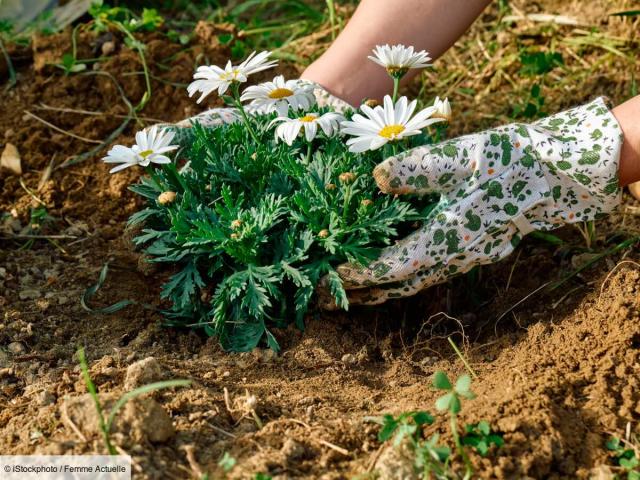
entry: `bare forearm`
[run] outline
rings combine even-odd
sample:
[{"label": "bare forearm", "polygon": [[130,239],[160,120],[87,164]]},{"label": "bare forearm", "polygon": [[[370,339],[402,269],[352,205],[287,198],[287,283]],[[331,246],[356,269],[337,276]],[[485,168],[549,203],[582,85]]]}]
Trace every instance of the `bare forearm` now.
[{"label": "bare forearm", "polygon": [[380,44],[399,44],[412,45],[418,50],[426,50],[433,59],[437,58],[455,43],[488,4],[492,0],[362,0],[356,11],[344,30],[328,50],[317,60],[306,69],[301,77],[317,82],[333,94],[352,104],[358,104],[365,98],[380,98],[392,90],[392,82],[384,70],[367,59],[374,47]]},{"label": "bare forearm", "polygon": [[624,141],[620,158],[619,175],[620,185],[625,186],[640,181],[640,96],[637,96],[614,108],[613,113],[622,128],[624,135]]}]

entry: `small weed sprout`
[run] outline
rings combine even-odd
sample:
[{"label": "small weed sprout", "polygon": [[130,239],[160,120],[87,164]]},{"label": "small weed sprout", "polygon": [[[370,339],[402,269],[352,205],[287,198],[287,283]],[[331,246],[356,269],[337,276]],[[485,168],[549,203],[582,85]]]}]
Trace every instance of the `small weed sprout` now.
[{"label": "small weed sprout", "polygon": [[503,437],[499,434],[492,432],[489,422],[484,420],[474,424],[469,424],[465,425],[465,434],[462,439],[462,444],[466,446],[471,446],[483,457],[487,455],[491,446],[501,447],[504,443]]},{"label": "small weed sprout", "polygon": [[382,427],[378,434],[379,441],[384,442],[391,440],[394,447],[399,447],[404,441],[408,442],[410,449],[415,453],[414,469],[421,474],[423,478],[429,478],[433,475],[438,479],[445,479],[450,478],[449,469],[450,449],[446,446],[438,445],[439,435],[435,434],[429,439],[423,439],[423,427],[433,424],[434,418],[428,412],[418,411],[401,413],[397,418],[387,414],[380,419],[373,418],[369,420],[377,421]]},{"label": "small weed sprout", "polygon": [[[367,418],[381,424],[381,429],[377,435],[380,442],[392,441],[393,447],[398,447],[405,441],[414,453],[414,470],[425,479],[435,478],[439,480],[456,479],[460,477],[451,465],[452,457],[450,448],[439,443],[440,438],[437,433],[427,439],[423,438],[423,428],[434,423],[434,417],[425,411],[401,413],[398,417],[387,414],[380,418]],[[501,435],[492,431],[489,422],[483,420],[476,424],[464,425],[465,434],[461,436],[458,430],[458,416],[462,407],[462,399],[472,399],[476,397],[471,390],[471,377],[467,375],[460,376],[453,386],[445,372],[437,371],[433,379],[433,387],[447,392],[437,399],[435,405],[438,411],[448,412],[450,418],[449,425],[457,453],[464,463],[465,467],[464,479],[470,479],[474,472],[465,447],[471,447],[482,456],[486,456],[492,445],[499,447],[503,445],[504,441]]]},{"label": "small weed sprout", "polygon": [[227,452],[224,452],[223,457],[219,460],[218,464],[222,469],[225,473],[229,473],[235,466],[237,464],[237,460]]},{"label": "small weed sprout", "polygon": [[81,368],[82,376],[88,391],[92,398],[99,418],[99,428],[105,445],[110,455],[117,455],[118,451],[113,444],[110,437],[112,427],[119,411],[127,402],[145,394],[162,389],[178,387],[185,387],[191,384],[191,380],[171,380],[151,383],[135,389],[124,394],[119,398],[110,410],[109,415],[105,416],[104,410],[99,398],[96,387],[91,378],[89,371],[88,365],[83,348],[79,348],[77,354]]},{"label": "small weed sprout", "polygon": [[113,28],[119,30],[124,36],[125,45],[138,53],[142,66],[144,75],[146,90],[135,109],[135,113],[142,110],[152,96],[151,77],[148,67],[145,54],[145,44],[135,38],[134,33],[144,31],[154,31],[163,24],[164,20],[155,9],[144,9],[141,16],[135,15],[130,9],[123,7],[109,7],[100,0],[93,3],[88,12],[93,18],[88,27],[97,32],[103,32]]},{"label": "small weed sprout", "polygon": [[86,64],[78,62],[74,55],[70,53],[65,53],[61,59],[61,63],[54,65],[58,68],[62,69],[65,75],[67,76],[73,73],[78,73],[86,70]]},{"label": "small weed sprout", "polygon": [[633,445],[616,437],[611,437],[606,443],[607,449],[611,451],[615,461],[626,476],[620,476],[616,475],[614,479],[640,480],[640,461],[637,450]]},{"label": "small weed sprout", "polygon": [[475,398],[475,394],[470,390],[471,382],[471,377],[466,374],[458,378],[453,386],[446,373],[439,371],[435,373],[433,380],[433,386],[437,389],[448,392],[436,400],[435,406],[438,411],[448,411],[450,416],[450,428],[457,451],[465,465],[465,479],[471,478],[473,471],[469,458],[463,446],[458,430],[458,422],[457,417],[462,407],[461,398],[471,399]]},{"label": "small weed sprout", "polygon": [[393,446],[399,446],[405,438],[409,438],[414,442],[418,442],[421,437],[423,425],[431,425],[435,419],[429,413],[421,411],[416,412],[407,412],[400,414],[396,419],[391,415],[387,414],[383,416],[382,427],[378,435],[379,441],[384,442],[389,441],[393,436]]}]

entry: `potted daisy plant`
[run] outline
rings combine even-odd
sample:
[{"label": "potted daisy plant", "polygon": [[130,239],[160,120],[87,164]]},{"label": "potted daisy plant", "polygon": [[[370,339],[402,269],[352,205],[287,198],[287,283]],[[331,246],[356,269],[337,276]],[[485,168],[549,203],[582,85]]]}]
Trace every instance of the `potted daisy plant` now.
[{"label": "potted daisy plant", "polygon": [[167,301],[163,316],[167,325],[197,327],[218,338],[225,348],[237,351],[250,350],[262,342],[274,349],[279,349],[275,331],[293,322],[302,329],[320,279],[324,278],[337,305],[348,309],[347,298],[334,266],[346,261],[364,264],[376,258],[381,249],[409,232],[436,204],[435,198],[393,198],[380,194],[370,172],[384,157],[410,147],[434,142],[451,118],[449,101],[436,99],[434,104],[418,111],[418,101],[398,96],[399,82],[409,69],[429,67],[428,53],[400,45],[376,47],[371,59],[386,69],[394,82],[394,93],[377,106],[367,102],[354,109],[340,102],[324,102],[317,85],[303,80],[287,80],[281,75],[266,83],[240,88],[253,74],[276,66],[269,52],[253,53],[239,65],[199,66],[187,91],[191,97],[199,93],[198,103],[216,91],[229,107],[213,110],[175,126],[154,126],[137,133],[133,147],[114,146],[105,158],[115,172],[138,164],[148,171],[131,190],[146,199],[146,205],[128,220],[139,229],[135,242],[152,262],[169,264],[168,277],[159,295]]}]

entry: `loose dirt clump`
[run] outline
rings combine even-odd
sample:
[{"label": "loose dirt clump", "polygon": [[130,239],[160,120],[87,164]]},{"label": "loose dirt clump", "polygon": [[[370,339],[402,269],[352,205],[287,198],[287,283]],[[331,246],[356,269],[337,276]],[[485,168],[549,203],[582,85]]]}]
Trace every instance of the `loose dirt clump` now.
[{"label": "loose dirt clump", "polygon": [[[455,339],[478,377],[471,386],[478,398],[465,402],[460,422],[487,421],[504,436],[505,446],[473,461],[479,478],[587,478],[611,469],[605,442],[612,435],[623,436],[629,421],[636,432],[640,411],[640,254],[631,248],[612,254],[553,290],[540,286],[563,278],[585,259],[571,260],[584,252],[582,239],[570,227],[556,233],[566,244],[560,248],[534,238],[526,239],[510,260],[482,269],[476,278],[462,277],[407,300],[345,313],[310,312],[304,333],[292,328],[275,332],[283,352],[226,353],[212,340],[197,332],[161,327],[159,289],[170,273],[160,268],[149,271],[126,240],[125,221],[140,205],[127,188],[139,174],[134,169],[113,176],[99,159],[105,148],[81,162],[61,168],[115,132],[129,113],[123,94],[134,106],[146,92],[139,58],[115,34],[108,38],[82,34],[78,45],[81,58],[107,53],[94,72],[67,76],[53,65],[70,47],[70,32],[35,39],[31,52],[20,52],[17,87],[4,94],[0,107],[0,150],[11,142],[21,156],[22,177],[0,169],[0,212],[12,212],[0,225],[0,451],[4,454],[105,454],[92,401],[81,378],[76,349],[85,346],[93,379],[107,408],[125,392],[150,381],[191,378],[191,387],[159,391],[126,405],[114,426],[113,443],[133,457],[136,478],[201,478],[202,472],[221,479],[220,460],[226,452],[237,461],[228,478],[251,478],[260,471],[275,478],[344,479],[375,470],[401,472],[408,460],[384,450],[377,439],[378,426],[364,420],[367,416],[433,409],[438,394],[430,387],[433,372],[445,369],[453,378],[466,370],[446,339]],[[233,26],[198,25],[198,39],[185,48],[156,33],[144,35],[154,94],[149,104],[117,136],[118,143],[130,142],[136,129],[153,122],[175,122],[201,111],[183,90],[199,60],[221,64],[230,54],[217,40],[216,28],[233,33]],[[597,224],[596,252],[608,249],[621,233],[638,235],[640,203],[625,195],[621,212]],[[110,262],[108,278],[87,306],[97,309],[125,298],[137,303],[108,316],[87,311],[79,302],[86,288],[94,284],[106,262]],[[38,231],[49,238],[27,238],[31,209],[43,204],[53,219]],[[554,108],[601,92],[600,87],[575,93],[573,87],[549,100]],[[507,88],[498,82],[470,102],[469,111],[487,96]],[[461,129],[467,131],[504,118],[464,120]],[[441,417],[426,433],[440,432],[448,442],[446,423]],[[477,43],[474,29],[464,41]],[[52,173],[38,186],[51,163]],[[495,9],[482,22],[496,19]]]}]

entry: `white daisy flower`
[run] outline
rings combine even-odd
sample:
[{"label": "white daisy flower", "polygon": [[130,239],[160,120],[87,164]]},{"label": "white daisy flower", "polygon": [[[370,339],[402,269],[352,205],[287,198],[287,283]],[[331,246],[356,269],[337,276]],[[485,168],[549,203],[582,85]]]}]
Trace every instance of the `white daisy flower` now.
[{"label": "white daisy flower", "polygon": [[187,88],[190,98],[197,92],[201,92],[201,95],[197,101],[199,103],[214,90],[218,90],[218,95],[223,95],[233,82],[244,83],[249,75],[274,67],[278,61],[267,60],[272,52],[265,51],[258,54],[254,52],[243,62],[237,66],[233,66],[229,60],[224,69],[217,66],[199,66],[194,75],[194,80]]},{"label": "white daisy flower", "polygon": [[452,110],[448,98],[442,100],[438,97],[436,97],[433,106],[436,109],[431,118],[440,118],[450,123],[452,119]]},{"label": "white daisy flower", "polygon": [[385,67],[388,73],[393,76],[402,77],[410,69],[424,68],[430,66],[429,62],[431,59],[426,51],[415,52],[412,46],[409,47],[400,44],[392,46],[386,45],[378,45],[373,51],[374,55],[367,57],[377,64]]},{"label": "white daisy flower", "polygon": [[276,129],[275,134],[276,140],[280,139],[290,146],[303,129],[306,141],[310,142],[316,137],[319,126],[327,136],[332,136],[339,131],[339,123],[344,120],[343,116],[334,112],[328,112],[320,116],[316,113],[308,113],[301,117],[295,118],[281,117],[275,118],[271,124],[280,123]]},{"label": "white daisy flower", "polygon": [[285,81],[283,76],[279,75],[274,78],[272,82],[267,82],[257,85],[248,87],[242,94],[241,99],[243,101],[251,100],[250,105],[260,111],[268,112],[277,111],[278,115],[282,117],[286,117],[290,106],[295,110],[309,110],[316,102],[312,87],[297,80],[291,80]]},{"label": "white daisy flower", "polygon": [[151,163],[162,164],[170,163],[171,159],[164,154],[175,150],[179,147],[171,144],[175,134],[165,129],[158,131],[158,127],[155,125],[147,129],[143,130],[136,133],[136,144],[131,147],[126,147],[122,145],[115,145],[103,159],[105,163],[116,163],[121,164],[111,169],[110,174],[132,166],[139,165],[145,167]]},{"label": "white daisy flower", "polygon": [[384,107],[380,106],[373,108],[363,104],[360,109],[366,116],[355,114],[350,121],[342,122],[342,132],[355,137],[346,141],[350,151],[356,153],[378,149],[390,141],[395,141],[403,138],[421,133],[421,128],[443,120],[439,118],[430,118],[435,111],[435,107],[429,107],[418,112],[411,118],[416,107],[416,99],[409,103],[406,97],[401,97],[394,105],[391,97],[387,95],[384,99]]},{"label": "white daisy flower", "polygon": [[255,51],[250,54],[248,58],[240,64],[237,68],[245,78],[241,81],[246,81],[246,77],[255,73],[275,67],[277,64],[277,60],[269,60],[271,53],[270,51],[264,51],[257,54],[257,56]]},{"label": "white daisy flower", "polygon": [[229,61],[224,69],[217,66],[202,66],[198,67],[194,76],[194,81],[186,88],[190,98],[197,92],[201,92],[201,95],[196,103],[201,103],[203,99],[216,89],[219,95],[223,95],[227,90],[231,83],[240,77],[239,71],[235,70],[230,61]]}]

